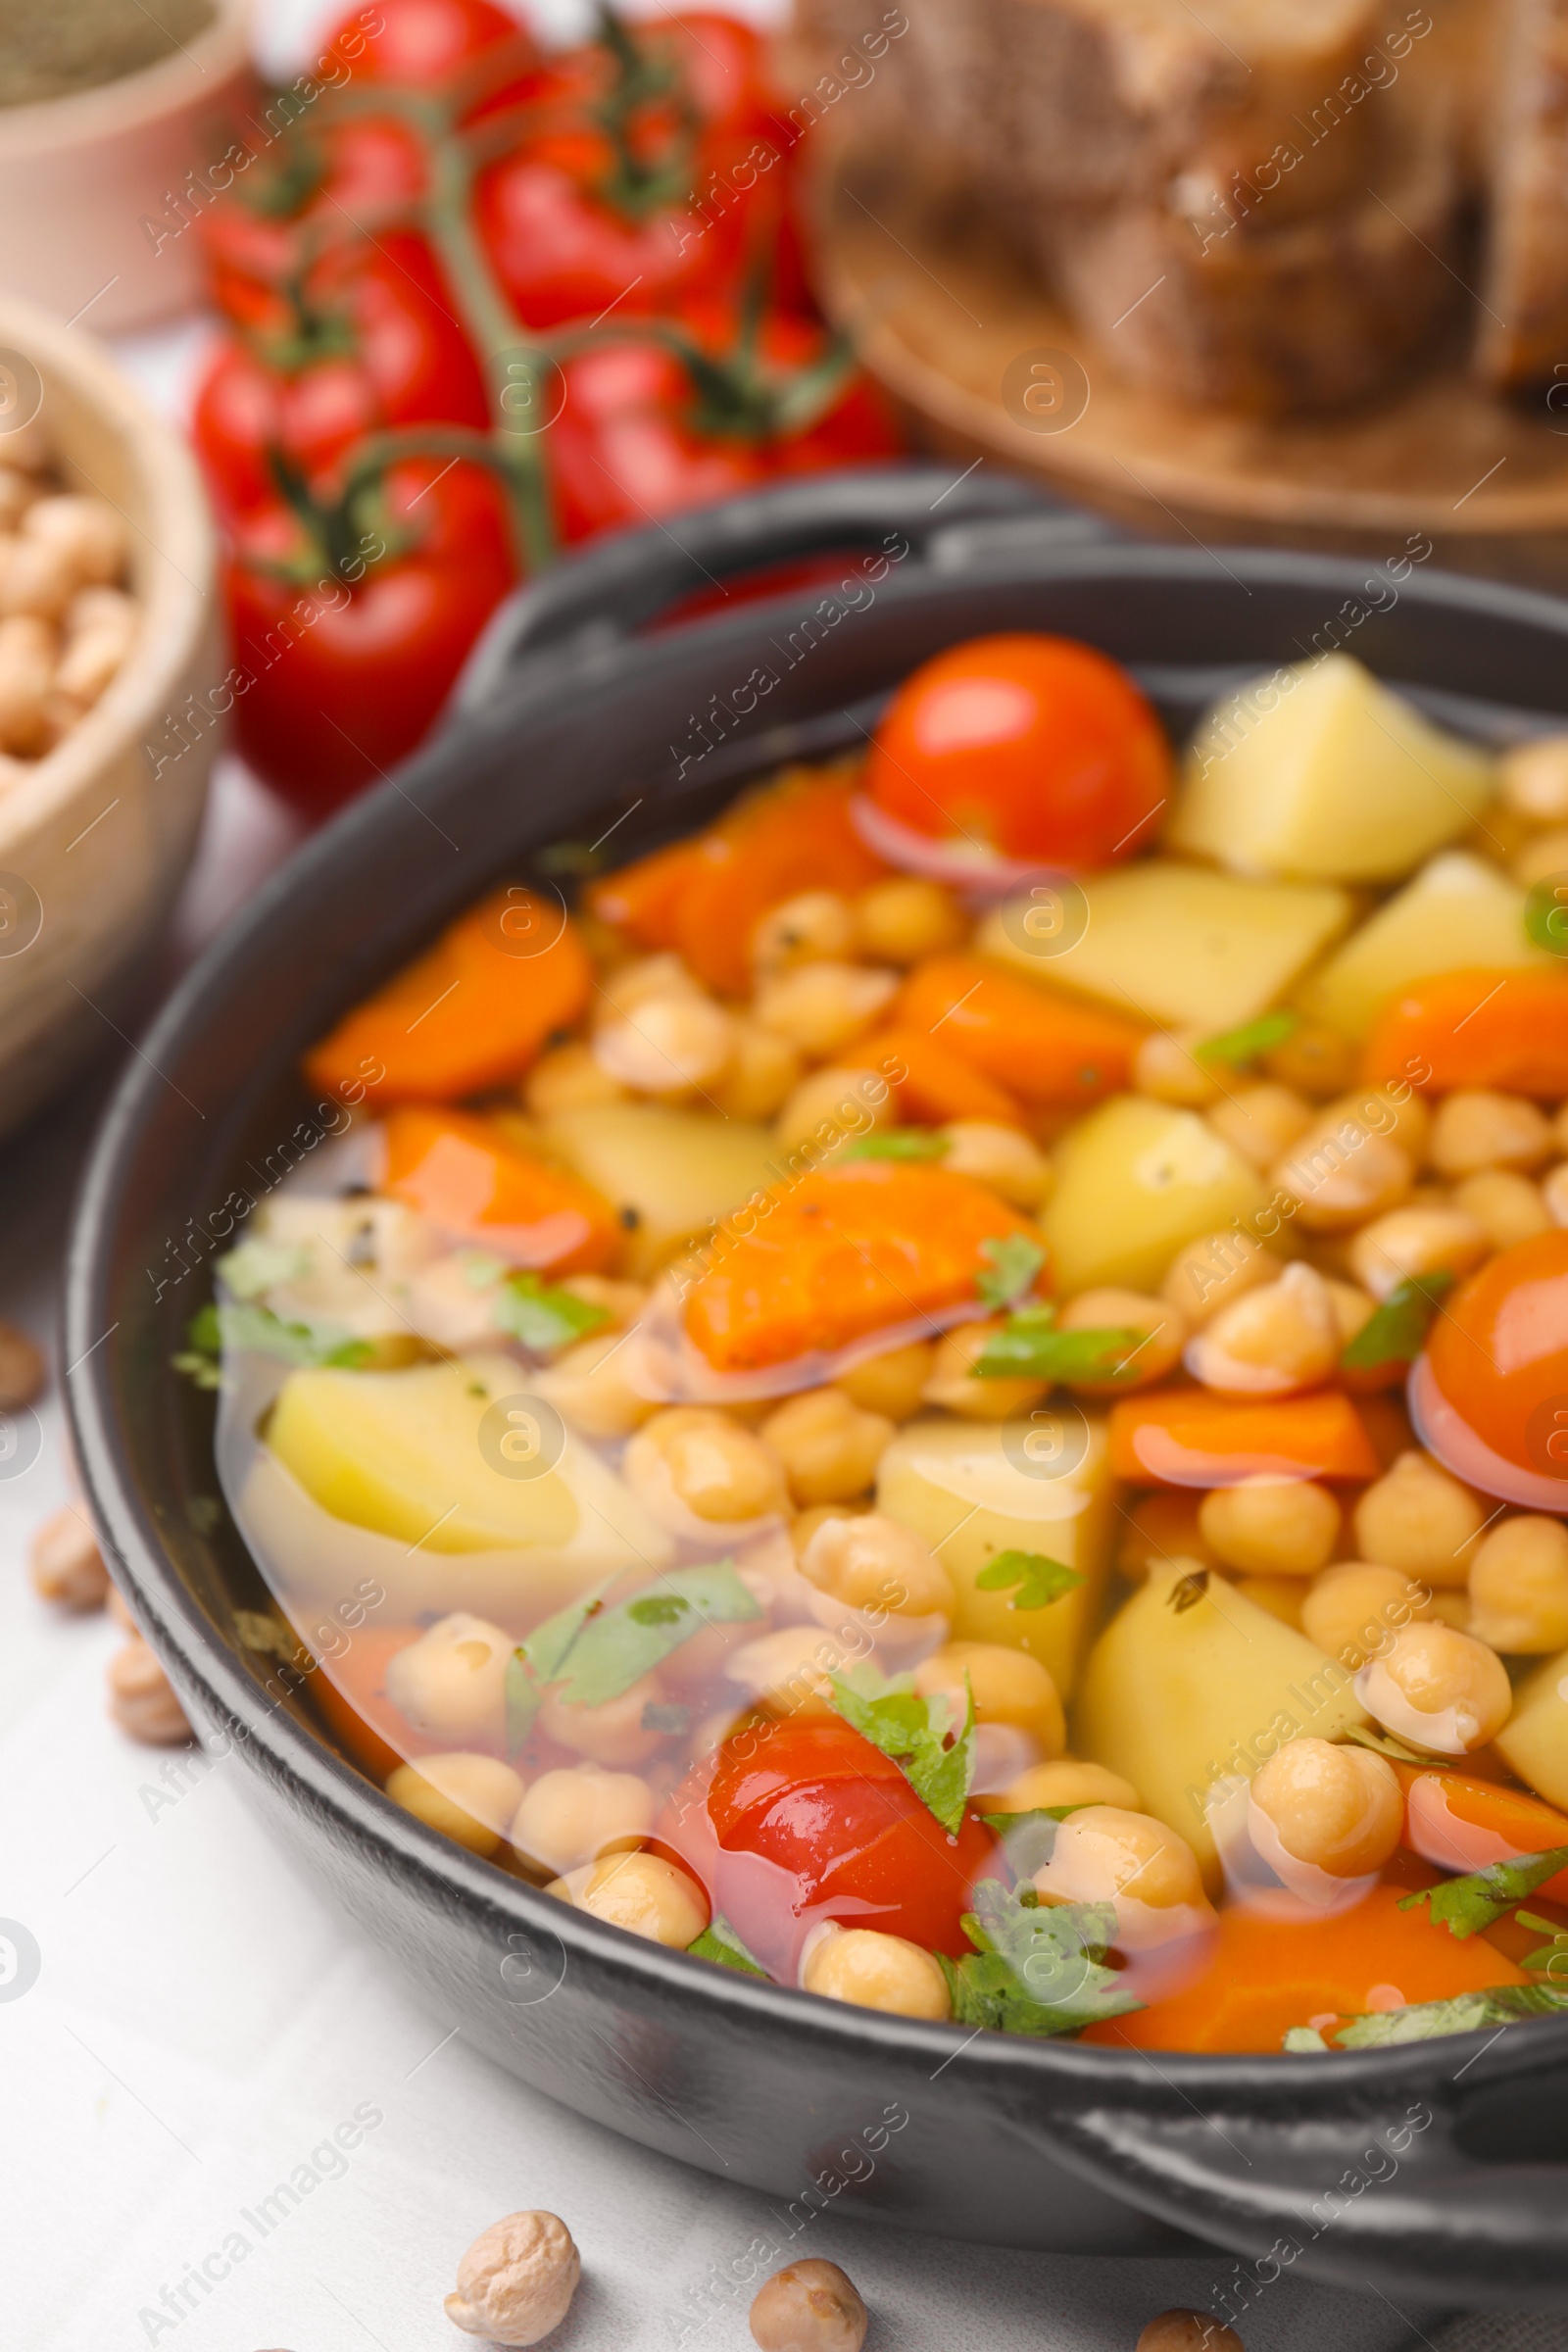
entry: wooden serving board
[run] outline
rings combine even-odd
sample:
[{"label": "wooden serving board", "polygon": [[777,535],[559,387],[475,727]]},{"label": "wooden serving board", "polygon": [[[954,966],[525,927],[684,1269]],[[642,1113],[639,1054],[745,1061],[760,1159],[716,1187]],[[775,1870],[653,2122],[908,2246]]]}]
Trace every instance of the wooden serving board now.
[{"label": "wooden serving board", "polygon": [[1152,535],[1398,556],[1413,533],[1428,535],[1440,564],[1568,592],[1568,368],[1553,409],[1544,390],[1527,403],[1499,400],[1469,379],[1461,350],[1443,350],[1389,402],[1341,416],[1267,421],[1167,402],[1118,377],[1113,352],[1077,328],[1008,249],[996,227],[962,194],[921,178],[904,160],[841,136],[818,157],[814,271],[821,300],[928,444],[963,458],[993,457]]}]

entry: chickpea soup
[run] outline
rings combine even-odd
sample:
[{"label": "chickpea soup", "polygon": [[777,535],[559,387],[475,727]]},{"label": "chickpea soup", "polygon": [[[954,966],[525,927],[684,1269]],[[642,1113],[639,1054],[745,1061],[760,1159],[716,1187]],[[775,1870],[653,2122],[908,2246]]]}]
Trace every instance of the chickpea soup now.
[{"label": "chickpea soup", "polygon": [[863,760],[790,770],[748,791],[705,830],[584,881],[572,910],[545,884],[501,885],[315,1047],[305,1071],[333,1138],[260,1203],[179,1362],[216,1398],[219,1476],[336,1742],[420,1821],[575,1908],[713,1964],[906,2017],[1158,2049],[1333,2052],[1526,2020],[1568,1999],[1568,741],[1495,753],[1448,734],[1341,655],[1281,673],[1219,708],[1178,751],[1129,676],[1086,645],[1020,633],[954,648],[905,682]]}]

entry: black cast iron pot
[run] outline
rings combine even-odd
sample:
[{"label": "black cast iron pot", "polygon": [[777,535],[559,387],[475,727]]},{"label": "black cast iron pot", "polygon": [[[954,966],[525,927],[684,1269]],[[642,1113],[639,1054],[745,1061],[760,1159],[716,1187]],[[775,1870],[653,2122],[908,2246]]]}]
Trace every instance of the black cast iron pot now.
[{"label": "black cast iron pot", "polygon": [[[1072,632],[1135,666],[1178,729],[1224,685],[1338,640],[1438,710],[1502,737],[1528,712],[1568,714],[1568,604],[1424,570],[1416,551],[1391,548],[1392,568],[1282,554],[1128,545],[1040,508],[1004,479],[907,469],[788,487],[608,546],[514,602],[477,655],[456,715],[436,742],[303,850],[190,974],[162,1013],[113,1100],[84,1183],[70,1260],[67,1353],[80,1467],[125,1590],[195,1719],[239,1750],[263,1812],[468,2039],[555,2097],[652,2146],[791,2201],[834,2196],[905,2226],[1041,2250],[1156,2251],[1190,2231],[1255,2259],[1260,2280],[1285,2270],[1463,2304],[1568,2305],[1568,2019],[1376,2053],[1259,2059],[1143,2054],[996,2036],[856,2011],[711,1968],[574,1913],[448,1843],[392,1805],[314,1728],[308,1695],[254,1640],[266,1588],[215,1498],[210,1408],[168,1368],[235,1215],[308,1110],[295,1073],[299,1050],[499,874],[522,875],[542,845],[598,839],[617,818],[616,857],[630,857],[707,817],[744,780],[789,756],[854,745],[898,678],[953,640],[1016,626]],[[845,559],[829,580],[728,605],[725,580],[830,552]],[[710,599],[704,618],[660,632],[647,625],[697,591]]]}]

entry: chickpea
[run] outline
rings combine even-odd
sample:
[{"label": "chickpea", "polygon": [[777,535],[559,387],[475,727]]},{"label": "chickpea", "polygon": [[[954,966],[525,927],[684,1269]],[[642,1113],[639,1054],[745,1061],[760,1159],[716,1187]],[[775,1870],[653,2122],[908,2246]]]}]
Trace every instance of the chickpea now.
[{"label": "chickpea", "polygon": [[1143,1581],[1152,1568],[1190,1557],[1210,1568],[1220,1563],[1199,1529],[1200,1498],[1193,1490],[1158,1490],[1142,1497],[1129,1511],[1124,1511],[1116,1567],[1131,1582]]},{"label": "chickpea", "polygon": [[1241,2338],[1232,2328],[1212,2315],[1176,2307],[1158,2315],[1145,2326],[1137,2340],[1134,2352],[1246,2352]]},{"label": "chickpea", "polygon": [[608,1853],[597,1862],[552,1883],[548,1890],[597,1917],[669,1948],[685,1950],[707,1930],[711,1912],[704,1889],[686,1871],[650,1852]]},{"label": "chickpea", "polygon": [[801,1080],[800,1054],[788,1041],[750,1019],[737,1019],[733,1028],[733,1053],[729,1067],[713,1092],[713,1101],[724,1117],[765,1121],[778,1113]]},{"label": "chickpea", "polygon": [[930,1952],[897,1936],[865,1929],[837,1929],[810,1944],[802,1970],[802,1988],[822,1996],[897,2015],[945,2022],[952,2012],[945,1975]]},{"label": "chickpea", "polygon": [[764,914],[753,933],[750,952],[753,967],[760,979],[769,978],[808,962],[848,959],[855,952],[858,923],[847,899],[835,892],[823,890],[796,895]]},{"label": "chickpea", "polygon": [[128,557],[128,532],[120,514],[107,501],[91,496],[65,493],[46,495],[30,504],[21,523],[22,536],[58,552],[68,564],[75,584],[108,584],[120,578]]},{"label": "chickpea", "polygon": [[665,1695],[656,1674],[644,1675],[618,1695],[597,1706],[568,1702],[559,1687],[548,1689],[538,1712],[538,1726],[546,1737],[595,1764],[612,1768],[640,1764],[656,1752],[665,1735],[645,1720],[647,1708],[659,1705]]},{"label": "chickpea", "polygon": [[1552,1224],[1557,1227],[1568,1227],[1568,1160],[1550,1170],[1543,1180],[1541,1189],[1543,1203]]},{"label": "chickpea", "polygon": [[1568,822],[1568,735],[1549,735],[1513,746],[1503,754],[1498,770],[1499,796],[1505,808],[1534,826]]},{"label": "chickpea", "polygon": [[1134,1812],[1141,1810],[1141,1799],[1131,1783],[1099,1764],[1062,1756],[1052,1762],[1034,1765],[1012,1781],[989,1809],[998,1812],[1024,1812],[1069,1806],[1106,1806]]},{"label": "chickpea", "polygon": [[515,1771],[494,1757],[477,1753],[458,1752],[424,1757],[395,1767],[385,1783],[386,1792],[400,1807],[468,1850],[486,1857],[496,1852],[523,1798],[523,1783]]},{"label": "chickpea", "polygon": [[52,544],[19,536],[0,540],[0,615],[11,617],[25,616],[52,623],[60,621],[80,580],[63,550]]},{"label": "chickpea", "polygon": [[80,591],[71,602],[65,617],[66,645],[57,675],[56,689],[87,706],[96,701],[124,662],[136,635],[140,615],[133,600],[115,588],[95,587]]},{"label": "chickpea", "polygon": [[1151,1815],[1107,1805],[1095,1805],[1069,1815],[1059,1827],[1050,1862],[1034,1874],[1034,1883],[1040,1893],[1060,1902],[1114,1902],[1118,1915],[1118,1941],[1140,1941],[1141,1912],[1206,1908],[1200,1870],[1193,1849],[1180,1835]]},{"label": "chickpea", "polygon": [[416,1641],[393,1654],[384,1674],[387,1696],[413,1729],[424,1737],[464,1740],[471,1743],[500,1742],[505,1729],[505,1678],[515,1644],[512,1636],[490,1622],[466,1612],[454,1612],[433,1625]]},{"label": "chickpea", "polygon": [[165,1745],[185,1744],[191,1738],[191,1730],[172,1687],[153,1651],[137,1634],[132,1637],[110,1662],[107,1675],[111,1717],[130,1737],[146,1744]]},{"label": "chickpea", "polygon": [[715,1407],[676,1406],[660,1409],[629,1442],[621,1467],[628,1483],[653,1509],[687,1513],[715,1526],[783,1512],[788,1501],[785,1464],[772,1446]]},{"label": "chickpea", "polygon": [[862,1410],[842,1389],[831,1386],[794,1396],[767,1416],[759,1435],[782,1459],[794,1498],[801,1505],[848,1500],[867,1491],[874,1481],[877,1466],[895,1433],[895,1423],[882,1415]]},{"label": "chickpea", "polygon": [[918,1412],[934,1365],[936,1349],[932,1343],[915,1342],[868,1359],[838,1375],[836,1385],[865,1411],[880,1414],[899,1424]]},{"label": "chickpea", "polygon": [[1132,1078],[1135,1091],[1162,1102],[1188,1107],[1204,1107],[1215,1102],[1222,1093],[1222,1080],[1215,1067],[1198,1057],[1197,1048],[1205,1041],[1201,1033],[1195,1030],[1180,1035],[1155,1029],[1143,1039],[1133,1059]]},{"label": "chickpea", "polygon": [[1437,1108],[1430,1150],[1431,1163],[1442,1176],[1455,1180],[1492,1168],[1533,1170],[1552,1155],[1551,1125],[1537,1104],[1524,1097],[1481,1089],[1463,1089],[1448,1094]]},{"label": "chickpea", "polygon": [[27,507],[38,494],[36,487],[22,470],[6,463],[0,466],[0,533],[10,533],[16,530]]},{"label": "chickpea", "polygon": [[791,1091],[774,1123],[774,1138],[782,1152],[791,1152],[809,1143],[824,1154],[842,1144],[891,1124],[896,1112],[887,1078],[872,1067],[833,1066],[811,1072]]},{"label": "chickpea", "polygon": [[1335,1371],[1341,1352],[1338,1321],[1322,1275],[1301,1260],[1288,1266],[1276,1282],[1245,1293],[1220,1310],[1189,1344],[1184,1356],[1188,1370],[1207,1388],[1237,1396],[1278,1396],[1316,1385]]},{"label": "chickpea", "polygon": [[1411,1449],[1399,1455],[1386,1474],[1363,1492],[1354,1508],[1354,1529],[1360,1557],[1412,1574],[1436,1589],[1461,1589],[1467,1581],[1474,1544],[1488,1515],[1480,1499],[1428,1454]]},{"label": "chickpea", "polygon": [[1231,1097],[1214,1102],[1207,1112],[1208,1124],[1237,1152],[1258,1169],[1268,1169],[1309,1128],[1315,1115],[1308,1100],[1285,1085],[1268,1082],[1248,1087]]},{"label": "chickpea", "polygon": [[1302,1019],[1289,1037],[1264,1054],[1262,1065],[1270,1077],[1315,1102],[1338,1096],[1355,1075],[1356,1046],[1341,1032],[1324,1023]]},{"label": "chickpea", "polygon": [[1126,1394],[1164,1378],[1179,1361],[1188,1334],[1181,1312],[1170,1302],[1129,1290],[1107,1287],[1079,1293],[1060,1313],[1057,1326],[1061,1331],[1125,1330],[1144,1336],[1129,1345],[1117,1355],[1115,1373],[1102,1378],[1070,1380],[1066,1385],[1082,1395],[1101,1396]]},{"label": "chickpea", "polygon": [[1325,1282],[1342,1350],[1365,1325],[1375,1310],[1376,1301],[1368,1293],[1357,1285],[1341,1281],[1326,1275]]},{"label": "chickpea", "polygon": [[625,1335],[602,1330],[563,1350],[533,1381],[538,1393],[556,1407],[569,1427],[583,1436],[601,1438],[630,1436],[659,1409],[657,1401],[642,1396],[632,1384],[635,1343],[623,1344]]},{"label": "chickpea", "polygon": [[1472,1632],[1472,1609],[1468,1592],[1449,1590],[1432,1593],[1428,1606],[1418,1614],[1449,1626],[1458,1632]]},{"label": "chickpea", "polygon": [[618,1085],[661,1097],[680,1097],[715,1084],[729,1067],[735,1053],[735,1023],[718,1004],[694,996],[656,997],[638,1004],[626,1018],[606,1023],[594,1036],[592,1053],[601,1069]]},{"label": "chickpea", "polygon": [[0,619],[0,750],[25,758],[38,756],[47,748],[48,726],[45,707],[53,682],[55,663],[55,639],[46,622],[33,616],[18,615]]},{"label": "chickpea", "polygon": [[1552,1653],[1568,1645],[1568,1529],[1559,1519],[1527,1514],[1499,1522],[1484,1536],[1474,1550],[1469,1572],[1470,1633],[1493,1648],[1512,1654]]},{"label": "chickpea", "polygon": [[1173,1259],[1161,1286],[1161,1296],[1178,1309],[1192,1328],[1203,1327],[1222,1308],[1250,1291],[1277,1281],[1285,1269],[1284,1261],[1263,1248],[1253,1236],[1239,1229],[1204,1236],[1186,1245]]},{"label": "chickpea", "polygon": [[949,1144],[942,1165],[988,1185],[1011,1204],[1030,1213],[1038,1209],[1049,1196],[1054,1178],[1052,1163],[1019,1130],[993,1121],[961,1120],[949,1123],[941,1132]]},{"label": "chickpea", "polygon": [[1322,1114],[1272,1171],[1270,1182],[1297,1201],[1300,1222],[1311,1231],[1335,1232],[1357,1226],[1395,1206],[1410,1193],[1415,1168],[1411,1154],[1388,1134],[1376,1130],[1355,1112],[1337,1105]]},{"label": "chickpea", "polygon": [[808,1060],[825,1061],[865,1031],[887,1005],[899,985],[895,972],[839,961],[823,960],[801,965],[761,984],[753,1004],[757,1020],[785,1038]]},{"label": "chickpea", "polygon": [[1237,1579],[1235,1591],[1282,1622],[1291,1625],[1295,1630],[1301,1631],[1304,1591],[1302,1580],[1289,1576],[1245,1576]]},{"label": "chickpea", "polygon": [[41,1598],[74,1613],[89,1613],[104,1606],[111,1583],[92,1530],[79,1510],[68,1505],[47,1516],[34,1531],[29,1545],[29,1578],[35,1593]]},{"label": "chickpea", "polygon": [[458,2268],[458,2291],[444,2298],[445,2315],[461,2329],[505,2347],[532,2346],[554,2331],[564,2320],[581,2275],[580,2257],[568,2230],[557,2215],[542,2211],[523,2211],[510,2215],[487,2230],[467,2248]]},{"label": "chickpea", "polygon": [[790,1537],[797,1564],[803,1559],[819,1528],[831,1522],[841,1522],[869,1515],[871,1505],[863,1498],[857,1498],[849,1503],[813,1505],[796,1513],[790,1525]]},{"label": "chickpea", "polygon": [[1491,1250],[1485,1228],[1455,1207],[1408,1206],[1392,1211],[1363,1228],[1349,1246],[1349,1260],[1356,1277],[1377,1301],[1385,1300],[1401,1282],[1440,1271],[1461,1276],[1476,1267]]},{"label": "chickpea", "polygon": [[531,1785],[517,1807],[509,1832],[510,1842],[521,1855],[559,1875],[599,1859],[607,1851],[637,1846],[646,1838],[654,1823],[654,1792],[639,1776],[583,1766],[548,1771]]},{"label": "chickpea", "polygon": [[1509,869],[1512,879],[1527,891],[1550,877],[1568,870],[1568,827],[1561,827],[1537,834],[1527,840],[1510,860]]},{"label": "chickpea", "polygon": [[1206,1493],[1199,1511],[1199,1527],[1208,1546],[1224,1566],[1262,1576],[1313,1576],[1331,1560],[1341,1527],[1340,1507],[1327,1489],[1309,1480],[1276,1481],[1261,1477]]},{"label": "chickpea", "polygon": [[1049,1393],[1050,1384],[1039,1380],[973,1377],[972,1368],[991,1338],[1003,1327],[999,1320],[958,1325],[945,1334],[937,1345],[931,1370],[923,1391],[924,1400],[962,1417],[978,1421],[997,1422],[1023,1417]]},{"label": "chickpea", "polygon": [[1503,1250],[1550,1229],[1551,1221],[1539,1187],[1520,1175],[1500,1170],[1489,1170],[1470,1177],[1456,1186],[1450,1200],[1454,1209],[1470,1218],[1483,1229],[1493,1250]]},{"label": "chickpea", "polygon": [[1342,1098],[1333,1109],[1372,1134],[1386,1136],[1406,1153],[1415,1168],[1429,1161],[1434,1114],[1424,1098],[1412,1088],[1388,1088],[1364,1090]]},{"label": "chickpea", "polygon": [[528,1112],[538,1119],[547,1119],[560,1112],[627,1101],[628,1089],[607,1071],[588,1043],[572,1042],[544,1054],[524,1080],[521,1098]]},{"label": "chickpea", "polygon": [[966,1707],[965,1674],[973,1693],[977,1724],[1011,1726],[1035,1739],[1048,1761],[1060,1755],[1065,1746],[1065,1723],[1061,1700],[1050,1671],[1028,1652],[1003,1644],[958,1640],[948,1643],[914,1668],[916,1693],[928,1698],[940,1694],[948,1697],[956,1726],[963,1723]]},{"label": "chickpea", "polygon": [[1381,1870],[1399,1844],[1405,1807],[1400,1785],[1387,1761],[1364,1747],[1333,1744],[1320,1739],[1297,1736],[1263,1764],[1251,1782],[1250,1810],[1263,1815],[1286,1854],[1343,1880]]},{"label": "chickpea", "polygon": [[962,945],[969,929],[965,916],[950,891],[937,882],[913,877],[890,879],[868,887],[854,903],[856,928],[861,952],[884,963],[904,967]]},{"label": "chickpea", "polygon": [[800,1557],[801,1572],[810,1584],[856,1610],[884,1609],[898,1616],[951,1615],[956,1603],[950,1573],[929,1546],[912,1530],[879,1513],[869,1513],[854,1518],[828,1517],[813,1530]]},{"label": "chickpea", "polygon": [[1309,1586],[1301,1606],[1301,1630],[1325,1652],[1356,1671],[1381,1647],[1387,1647],[1396,1632],[1414,1618],[1431,1619],[1431,1590],[1399,1570],[1370,1562],[1346,1562],[1324,1569]]},{"label": "chickpea", "polygon": [[850,1660],[846,1643],[814,1623],[782,1627],[750,1641],[734,1652],[725,1669],[726,1678],[746,1690],[749,1697],[776,1718],[797,1714],[816,1714],[828,1711],[831,1676],[844,1670]]},{"label": "chickpea", "polygon": [[1496,1653],[1484,1643],[1442,1623],[1418,1623],[1399,1631],[1384,1654],[1368,1660],[1355,1677],[1355,1691],[1362,1705],[1394,1736],[1434,1753],[1465,1755],[1489,1744],[1507,1720],[1513,1703],[1509,1678]]},{"label": "chickpea", "polygon": [[751,2333],[762,2352],[861,2352],[868,2324],[867,2310],[850,2278],[838,2265],[819,2259],[806,2259],[787,2266],[765,2283],[752,2303],[749,2318]]}]

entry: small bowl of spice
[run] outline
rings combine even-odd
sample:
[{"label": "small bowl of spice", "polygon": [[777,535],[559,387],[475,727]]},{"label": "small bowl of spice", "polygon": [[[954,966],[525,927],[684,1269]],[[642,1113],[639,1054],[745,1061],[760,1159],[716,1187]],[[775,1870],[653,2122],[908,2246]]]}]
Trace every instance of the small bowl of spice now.
[{"label": "small bowl of spice", "polygon": [[137,327],[190,307],[199,295],[200,270],[194,221],[217,191],[210,185],[244,127],[252,91],[248,43],[249,0],[159,0],[154,12],[137,0],[3,0],[0,10],[0,285],[100,334]]}]

